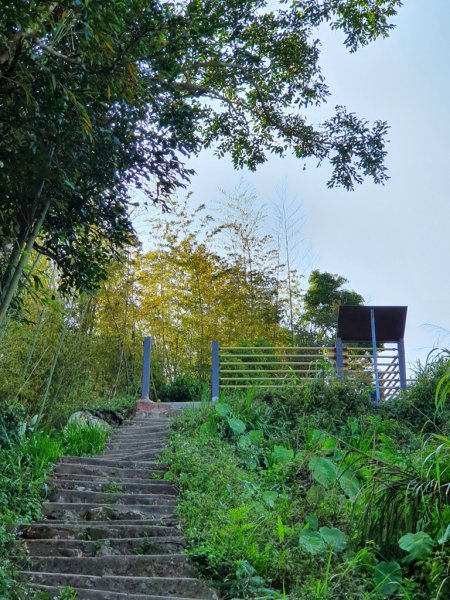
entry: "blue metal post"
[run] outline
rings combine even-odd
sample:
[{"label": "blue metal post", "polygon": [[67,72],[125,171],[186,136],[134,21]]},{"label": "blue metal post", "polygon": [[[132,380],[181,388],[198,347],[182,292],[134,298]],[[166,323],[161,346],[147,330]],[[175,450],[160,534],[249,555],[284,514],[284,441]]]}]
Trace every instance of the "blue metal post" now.
[{"label": "blue metal post", "polygon": [[219,341],[212,341],[212,377],[211,396],[212,402],[218,401],[219,397]]},{"label": "blue metal post", "polygon": [[342,339],[338,337],[335,344],[335,352],[336,366],[338,379],[342,380],[344,375],[344,371],[343,348],[343,344]]},{"label": "blue metal post", "polygon": [[398,351],[399,369],[400,389],[405,390],[407,386],[406,371],[406,365],[405,352],[404,339],[402,338],[398,340],[397,345]]},{"label": "blue metal post", "polygon": [[143,342],[144,346],[143,360],[142,375],[142,392],[141,399],[144,401],[150,401],[149,394],[150,396],[150,386],[151,364],[151,357],[152,341],[151,337],[145,337]]},{"label": "blue metal post", "polygon": [[373,356],[373,365],[375,378],[376,392],[375,404],[378,408],[381,403],[381,396],[379,375],[378,371],[377,356],[377,345],[376,332],[375,313],[374,309],[370,309],[371,321],[372,344]]}]

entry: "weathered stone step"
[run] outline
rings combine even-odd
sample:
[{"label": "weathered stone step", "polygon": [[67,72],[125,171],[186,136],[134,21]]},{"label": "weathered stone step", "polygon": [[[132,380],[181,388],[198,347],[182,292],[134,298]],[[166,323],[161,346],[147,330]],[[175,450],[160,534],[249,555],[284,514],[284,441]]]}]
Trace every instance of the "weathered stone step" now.
[{"label": "weathered stone step", "polygon": [[[76,592],[77,600],[191,600],[177,596],[160,596],[141,594],[118,593],[116,592],[78,588],[71,588]],[[52,598],[56,597],[63,590],[63,586],[49,586],[34,584],[30,587],[36,591],[40,591],[47,594]]]},{"label": "weathered stone step", "polygon": [[56,482],[68,480],[79,481],[97,481],[105,483],[115,483],[146,484],[146,483],[159,484],[170,483],[160,478],[164,475],[164,472],[150,472],[150,475],[146,469],[142,477],[130,477],[122,476],[122,473],[116,476],[106,473],[102,475],[98,475],[97,471],[93,474],[83,474],[58,472],[54,471],[52,474],[52,481],[56,481]]},{"label": "weathered stone step", "polygon": [[165,424],[149,423],[137,423],[133,422],[129,425],[127,425],[120,428],[120,433],[136,432],[140,434],[147,433],[169,433],[171,426],[169,423]]},{"label": "weathered stone step", "polygon": [[50,519],[66,519],[72,521],[78,519],[82,519],[87,521],[104,520],[136,520],[170,518],[174,517],[172,510],[173,506],[159,505],[148,505],[134,504],[130,505],[118,504],[113,505],[94,503],[75,503],[53,502],[43,502],[42,509],[45,516]]},{"label": "weathered stone step", "polygon": [[155,525],[154,521],[145,520],[139,521],[102,521],[71,523],[66,522],[50,521],[39,522],[21,526],[20,530],[24,539],[45,539],[80,540],[99,540],[107,538],[124,538],[145,537],[149,539],[153,537],[176,537],[179,533],[179,527],[160,525]]},{"label": "weathered stone step", "polygon": [[[117,460],[99,457],[76,457],[68,456],[66,457],[62,457],[59,464],[67,464],[90,465],[97,465],[100,467],[113,467],[117,466]],[[146,461],[133,460],[121,463],[120,468],[143,468],[141,469],[154,468],[162,469],[165,467],[156,461]]]},{"label": "weathered stone step", "polygon": [[107,450],[120,450],[124,449],[135,450],[151,450],[155,449],[162,450],[167,446],[162,440],[157,440],[145,441],[141,440],[131,441],[115,441],[115,440],[108,443],[105,448]]},{"label": "weathered stone step", "polygon": [[129,424],[131,426],[157,427],[170,428],[172,424],[173,420],[171,419],[155,419],[143,418],[145,419],[138,418],[134,418]]},{"label": "weathered stone step", "polygon": [[134,450],[126,450],[115,452],[110,451],[106,452],[102,455],[105,459],[112,460],[118,460],[122,463],[126,461],[153,461],[158,458],[161,454],[161,449],[154,449],[148,451],[138,452]]},{"label": "weathered stone step", "polygon": [[102,479],[91,476],[80,476],[76,478],[68,473],[67,478],[63,473],[59,478],[54,478],[49,482],[49,486],[53,488],[58,488],[62,490],[87,491],[93,491],[111,493],[153,494],[176,495],[176,486],[161,480],[156,480],[152,481],[148,478],[139,482],[132,479]]},{"label": "weathered stone step", "polygon": [[190,577],[194,575],[194,569],[186,556],[182,554],[157,554],[144,556],[134,555],[81,557],[41,556],[32,556],[26,559],[28,568],[34,572],[79,574],[100,576],[111,575],[133,577],[164,577],[168,575],[172,577]]},{"label": "weathered stone step", "polygon": [[155,435],[168,436],[171,430],[171,426],[167,425],[163,425],[141,424],[135,425],[131,424],[131,425],[120,428],[114,432],[113,436],[126,435],[137,435],[141,436],[149,434],[151,436]]},{"label": "weathered stone step", "polygon": [[182,552],[185,547],[185,543],[182,537],[155,537],[109,538],[97,540],[39,539],[32,539],[25,542],[28,552],[30,556],[90,557],[99,556],[126,555],[176,554]]},{"label": "weathered stone step", "polygon": [[156,447],[158,446],[165,447],[169,441],[167,439],[163,439],[159,437],[144,438],[140,437],[132,436],[123,438],[121,437],[111,439],[108,444],[106,444],[105,448],[108,449],[112,447],[131,447],[131,448],[147,446],[152,446]]},{"label": "weathered stone step", "polygon": [[52,476],[62,474],[85,475],[93,475],[99,477],[108,477],[112,478],[125,477],[129,479],[134,478],[150,480],[153,478],[162,478],[167,469],[160,468],[130,467],[122,465],[120,465],[114,460],[114,466],[105,466],[93,464],[61,463],[58,464]]},{"label": "weathered stone step", "polygon": [[101,577],[88,575],[22,571],[21,575],[24,580],[37,584],[59,587],[69,587],[102,591],[113,593],[120,589],[123,594],[140,594],[164,597],[170,596],[179,598],[193,598],[199,600],[217,600],[217,596],[202,583],[194,578],[166,577],[123,577],[111,575],[105,575]]},{"label": "weathered stone step", "polygon": [[49,498],[50,502],[67,503],[84,503],[109,504],[121,504],[130,505],[135,504],[152,506],[157,505],[174,507],[176,500],[173,495],[157,494],[128,494],[120,492],[118,493],[95,491],[83,491],[54,489],[50,493]]}]

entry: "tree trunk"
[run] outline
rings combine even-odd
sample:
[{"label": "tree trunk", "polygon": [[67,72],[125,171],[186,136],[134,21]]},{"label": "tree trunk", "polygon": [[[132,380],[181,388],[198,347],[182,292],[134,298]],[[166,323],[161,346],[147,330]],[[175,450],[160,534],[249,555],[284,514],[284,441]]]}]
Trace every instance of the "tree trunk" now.
[{"label": "tree trunk", "polygon": [[[0,293],[0,326],[5,319],[7,312],[16,293],[23,273],[23,269],[35,244],[36,240],[39,235],[51,203],[51,199],[47,199],[43,205],[37,218],[35,209],[30,216],[29,224],[25,229],[17,243],[16,248],[10,256],[9,264],[6,269],[3,284]],[[37,204],[41,198],[44,187],[45,180],[43,179],[38,182],[34,195],[34,198]],[[49,167],[53,157],[54,145],[51,144],[48,149],[47,156],[47,163]]]},{"label": "tree trunk", "polygon": [[[5,319],[7,312],[16,293],[23,273],[23,269],[27,261],[42,227],[44,221],[51,203],[49,198],[45,203],[38,218],[35,223],[33,228],[30,232],[27,240],[21,251],[21,255],[16,265],[12,265],[12,274],[2,291],[0,301],[0,324]],[[15,253],[12,258],[15,258]]]}]

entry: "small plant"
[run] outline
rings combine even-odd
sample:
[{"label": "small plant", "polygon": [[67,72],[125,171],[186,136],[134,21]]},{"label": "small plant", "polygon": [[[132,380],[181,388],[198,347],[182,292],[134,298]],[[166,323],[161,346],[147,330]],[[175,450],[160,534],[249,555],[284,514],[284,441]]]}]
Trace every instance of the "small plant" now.
[{"label": "small plant", "polygon": [[84,455],[89,456],[100,453],[105,447],[110,434],[110,428],[96,424],[91,424],[69,423],[64,430],[63,435],[63,445],[65,453],[69,455],[82,456]]},{"label": "small plant", "polygon": [[106,493],[121,493],[123,490],[123,486],[116,482],[113,481],[109,483],[102,487],[102,491]]}]

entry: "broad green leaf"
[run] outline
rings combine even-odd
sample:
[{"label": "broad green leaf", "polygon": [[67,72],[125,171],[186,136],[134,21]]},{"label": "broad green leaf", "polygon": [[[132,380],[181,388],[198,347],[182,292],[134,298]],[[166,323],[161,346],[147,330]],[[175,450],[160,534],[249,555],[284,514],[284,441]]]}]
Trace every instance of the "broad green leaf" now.
[{"label": "broad green leaf", "polygon": [[446,529],[443,535],[438,541],[439,544],[443,544],[447,543],[450,539],[450,524],[449,524]]},{"label": "broad green leaf", "polygon": [[253,430],[255,429],[248,431],[248,436],[251,442],[254,446],[258,446],[261,445],[264,439],[264,434],[262,430]]},{"label": "broad green leaf", "polygon": [[330,453],[330,451],[335,449],[337,445],[338,441],[334,438],[326,438],[322,443],[322,452],[326,453]]},{"label": "broad green leaf", "polygon": [[228,424],[230,428],[235,434],[239,435],[245,432],[246,427],[245,423],[241,420],[236,418],[228,418]]},{"label": "broad green leaf", "polygon": [[387,597],[396,591],[401,584],[402,578],[401,568],[399,564],[393,560],[389,562],[381,562],[376,565],[374,571],[374,578],[375,590],[379,597]]},{"label": "broad green leaf", "polygon": [[216,404],[215,405],[215,411],[218,416],[223,417],[227,416],[230,412],[230,407],[226,403],[222,403],[220,402]]},{"label": "broad green leaf", "polygon": [[308,528],[303,528],[301,532],[300,531],[299,542],[300,546],[309,553],[313,555],[323,553],[325,549],[325,545],[322,536],[318,532],[309,530]]},{"label": "broad green leaf", "polygon": [[401,548],[410,554],[413,559],[424,559],[431,553],[434,543],[433,539],[426,533],[422,531],[415,533],[409,533],[401,537],[398,543]]},{"label": "broad green leaf", "polygon": [[309,468],[314,480],[327,488],[332,486],[336,481],[338,473],[338,467],[334,462],[327,458],[321,457],[314,457],[309,462]]},{"label": "broad green leaf", "polygon": [[275,503],[278,498],[279,494],[275,491],[264,491],[261,496],[263,500],[268,506],[272,508],[275,504]]},{"label": "broad green leaf", "polygon": [[294,456],[294,451],[281,445],[275,445],[274,449],[271,454],[271,459],[274,464],[285,464],[293,460]]},{"label": "broad green leaf", "polygon": [[244,449],[248,449],[251,445],[251,441],[248,436],[249,435],[241,435],[238,440],[238,446]]},{"label": "broad green leaf", "polygon": [[306,521],[308,524],[310,528],[310,529],[315,531],[318,530],[318,519],[317,515],[307,515],[306,517]]},{"label": "broad green leaf", "polygon": [[339,483],[342,490],[350,499],[354,499],[359,495],[360,491],[360,485],[358,480],[351,470],[347,469],[339,476]]},{"label": "broad green leaf", "polygon": [[337,552],[344,550],[347,544],[347,536],[337,528],[322,527],[318,530],[323,540]]},{"label": "broad green leaf", "polygon": [[209,434],[213,434],[217,432],[217,427],[215,422],[208,420],[200,426],[200,430],[202,433]]}]

